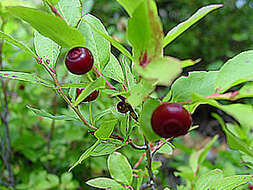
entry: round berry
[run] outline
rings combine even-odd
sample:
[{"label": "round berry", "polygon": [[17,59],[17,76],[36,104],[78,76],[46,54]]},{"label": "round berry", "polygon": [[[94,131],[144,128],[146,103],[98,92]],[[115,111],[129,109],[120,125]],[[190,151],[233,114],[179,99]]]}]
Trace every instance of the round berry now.
[{"label": "round berry", "polygon": [[66,66],[71,73],[79,75],[84,74],[91,70],[92,69],[94,60],[93,61],[93,56],[89,49],[88,49],[84,47],[75,47],[69,51],[66,57],[65,62]]},{"label": "round berry", "polygon": [[[82,101],[85,102],[89,102],[94,100],[98,97],[99,93],[99,92],[100,91],[96,90],[94,91]],[[76,90],[76,98],[79,96],[84,89],[78,88]]]},{"label": "round berry", "polygon": [[25,85],[21,84],[20,83],[19,88],[20,90],[24,90],[25,89]]},{"label": "round berry", "polygon": [[122,101],[120,101],[119,103],[118,101],[117,108],[118,112],[123,113],[127,113],[129,111],[128,104]]},{"label": "round berry", "polygon": [[151,122],[152,128],[156,134],[157,134],[161,137],[167,138],[172,137],[177,137],[183,135],[185,135],[188,131],[192,123],[192,120],[191,115],[184,107],[179,104],[175,103],[164,103],[156,108],[152,115]]}]

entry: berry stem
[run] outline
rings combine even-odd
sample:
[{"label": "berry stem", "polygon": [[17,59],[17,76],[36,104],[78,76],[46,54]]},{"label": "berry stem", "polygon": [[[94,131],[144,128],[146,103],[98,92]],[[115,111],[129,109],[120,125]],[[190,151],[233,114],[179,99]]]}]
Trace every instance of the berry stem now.
[{"label": "berry stem", "polygon": [[151,152],[152,158],[156,152],[164,145],[166,144],[166,142],[168,142],[172,140],[174,138],[172,137],[165,140],[167,141],[165,142],[163,141],[161,141],[157,144],[159,145],[156,145],[152,150]]},{"label": "berry stem", "polygon": [[108,86],[112,89],[118,91],[119,92],[121,92],[112,85],[110,83],[102,74],[102,72],[101,74],[95,66],[94,64],[93,67],[97,74],[103,78]]},{"label": "berry stem", "polygon": [[[94,131],[98,129],[97,128],[89,123],[85,119],[78,108],[79,107],[74,106],[67,96],[65,94],[62,89],[63,88],[58,88],[60,89],[56,89],[56,91],[66,102],[75,112],[81,120],[85,126],[87,126],[90,130]],[[57,87],[61,86],[60,85],[60,84],[57,78],[56,73],[52,72],[51,70],[45,62],[39,58],[37,59],[42,61],[41,62],[42,65],[47,71],[50,75],[53,80],[54,80],[56,88]]]},{"label": "berry stem", "polygon": [[[56,89],[56,91],[66,102],[75,112],[81,120],[85,126],[86,126],[91,130],[90,133],[93,134],[97,129],[96,127],[91,124],[86,120],[85,119],[82,114],[78,108],[79,107],[74,106],[67,96],[65,94],[62,89],[63,88],[60,88]],[[50,75],[53,80],[54,80],[56,88],[57,87],[59,87],[61,85],[58,80],[56,74],[56,72],[53,72],[47,64],[39,57],[35,60],[45,68]],[[128,144],[129,144],[134,148],[138,150],[143,150],[147,149],[147,146],[139,146],[134,144],[131,140],[132,139],[128,139]],[[105,78],[97,69],[95,66],[93,66],[95,71],[109,83],[106,83],[110,86],[110,88],[118,91],[117,89],[110,84]],[[124,138],[114,134],[113,135],[112,133],[111,138],[115,138],[124,141]],[[122,97],[122,98],[126,99],[123,97]]]},{"label": "berry stem", "polygon": [[63,17],[61,15],[58,11],[54,6],[47,2],[48,5],[54,14],[58,16],[64,21]]}]

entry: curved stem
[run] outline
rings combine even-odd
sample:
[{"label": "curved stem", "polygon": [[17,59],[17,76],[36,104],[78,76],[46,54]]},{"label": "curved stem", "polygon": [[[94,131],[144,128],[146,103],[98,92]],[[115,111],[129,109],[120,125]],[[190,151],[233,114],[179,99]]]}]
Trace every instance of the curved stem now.
[{"label": "curved stem", "polygon": [[93,68],[99,76],[100,76],[104,79],[106,83],[110,88],[119,92],[119,90],[117,89],[112,85],[110,83],[98,70],[95,66],[94,64],[93,67]]},{"label": "curved stem", "polygon": [[[60,88],[56,90],[59,95],[61,95],[61,96],[66,102],[75,112],[81,120],[85,126],[86,126],[90,129],[93,130],[97,130],[97,128],[89,123],[83,116],[78,108],[79,107],[74,106],[67,96],[65,94],[62,89],[63,88]],[[42,65],[47,71],[50,75],[53,80],[54,80],[56,88],[58,86],[60,86],[60,84],[58,80],[55,72],[51,71],[47,64],[43,63],[45,62],[39,58],[38,60],[41,61],[38,63],[42,64]]]},{"label": "curved stem", "polygon": [[140,146],[133,143],[131,139],[129,139],[128,142],[129,145],[130,143],[131,147],[133,147],[134,149],[141,150],[146,150],[147,148],[147,146],[146,145]]}]

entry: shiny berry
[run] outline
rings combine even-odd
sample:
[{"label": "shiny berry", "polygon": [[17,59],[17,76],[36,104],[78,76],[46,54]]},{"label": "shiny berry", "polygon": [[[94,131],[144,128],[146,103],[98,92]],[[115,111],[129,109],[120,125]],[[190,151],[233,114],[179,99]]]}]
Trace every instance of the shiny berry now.
[{"label": "shiny berry", "polygon": [[94,62],[92,53],[87,48],[83,47],[75,47],[69,51],[66,57],[65,62],[66,66],[71,73],[79,75],[84,74],[91,70],[93,66],[93,62]]},{"label": "shiny berry", "polygon": [[167,138],[172,137],[177,137],[183,135],[185,135],[188,131],[192,123],[192,121],[191,114],[183,107],[179,104],[175,103],[164,103],[156,108],[152,115],[151,122],[152,127],[155,133],[156,133],[161,137]]},{"label": "shiny berry", "polygon": [[[99,95],[99,91],[97,90],[94,91],[82,101],[85,102],[89,102],[95,100],[98,96]],[[76,94],[76,98],[80,95],[83,90],[84,89],[78,88],[77,87]]]}]

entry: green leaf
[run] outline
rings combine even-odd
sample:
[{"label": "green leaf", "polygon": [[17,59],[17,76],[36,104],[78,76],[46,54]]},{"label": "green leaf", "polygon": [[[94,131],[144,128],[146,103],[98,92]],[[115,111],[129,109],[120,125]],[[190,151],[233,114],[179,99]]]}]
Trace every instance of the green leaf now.
[{"label": "green leaf", "polygon": [[120,61],[124,74],[125,80],[124,80],[126,85],[128,89],[129,90],[133,89],[133,88],[135,84],[135,79],[133,74],[131,70],[130,64],[131,64],[129,60],[124,56],[121,56]]},{"label": "green leaf", "polygon": [[192,153],[189,160],[191,169],[192,169],[194,173],[196,173],[199,167],[203,162],[205,160],[209,150],[211,149],[216,140],[217,140],[218,136],[214,136],[211,141],[207,144],[206,143],[205,147],[198,151]]},{"label": "green leaf", "polygon": [[107,161],[110,174],[115,180],[122,183],[126,185],[130,185],[132,184],[133,176],[133,172],[130,164],[125,156],[118,152],[115,152],[109,156]]},{"label": "green leaf", "polygon": [[143,106],[143,109],[140,115],[140,125],[141,129],[144,134],[144,135],[147,139],[147,140],[151,141],[155,141],[160,139],[160,138],[153,130],[151,124],[151,119],[153,111],[160,105],[160,102],[157,100],[151,99],[147,99],[149,100],[146,100]]},{"label": "green leaf", "polygon": [[88,84],[78,97],[74,103],[74,106],[77,106],[79,104],[88,96],[95,90],[100,89],[98,88],[103,88],[105,86],[105,82],[103,78],[101,77],[92,82]]},{"label": "green leaf", "polygon": [[253,116],[252,118],[253,112],[253,106],[251,105],[235,103],[235,104],[226,105],[218,106],[218,108],[223,110],[224,111],[228,114],[233,116],[242,126],[247,127],[251,129],[253,129]]},{"label": "green leaf", "polygon": [[100,141],[98,139],[94,145],[93,145],[83,153],[80,157],[77,162],[74,163],[72,167],[68,170],[69,172],[75,167],[79,164],[81,164],[82,161],[86,159],[91,155],[93,151],[96,147],[98,144],[99,146]]},{"label": "green leaf", "polygon": [[239,92],[236,96],[237,99],[251,97],[253,97],[253,82],[250,82],[246,84],[239,90]]},{"label": "green leaf", "polygon": [[242,153],[241,155],[242,161],[242,165],[245,165],[250,168],[253,169],[253,157],[249,156],[248,154]]},{"label": "green leaf", "polygon": [[60,46],[50,39],[41,35],[41,34],[35,31],[34,36],[34,44],[37,55],[45,61],[49,60],[49,67],[54,68],[55,65],[60,52]]},{"label": "green leaf", "polygon": [[100,139],[105,140],[109,138],[112,133],[117,122],[117,120],[111,120],[109,121],[104,121],[99,128],[95,133],[96,134],[94,134],[97,139]]},{"label": "green leaf", "polygon": [[124,75],[121,67],[116,57],[112,54],[111,53],[110,59],[108,63],[105,67],[102,73],[104,76],[115,80],[119,82],[120,83],[124,83]]},{"label": "green leaf", "polygon": [[251,175],[235,175],[233,176],[225,177],[224,179],[220,180],[219,180],[218,184],[216,181],[215,186],[213,183],[212,188],[214,188],[214,190],[230,190],[234,189],[239,186],[247,183],[251,180],[253,180],[253,176]]},{"label": "green leaf", "polygon": [[82,0],[82,7],[83,15],[89,13],[90,13],[94,5],[94,0]]},{"label": "green leaf", "polygon": [[66,184],[71,182],[73,176],[72,173],[68,173],[66,172],[62,174],[61,177],[61,183]]},{"label": "green leaf", "polygon": [[59,180],[58,176],[52,174],[48,174],[47,177],[47,179],[50,184],[50,185],[51,188],[55,187],[55,188],[59,186]]},{"label": "green leaf", "polygon": [[163,85],[169,85],[181,72],[181,64],[179,60],[175,58],[171,57],[161,57],[163,58],[159,58],[155,59],[149,63],[149,64],[144,67],[137,64],[136,63],[135,68],[140,75],[147,80],[156,81],[157,81],[158,84]]},{"label": "green leaf", "polygon": [[209,5],[201,8],[189,18],[185,21],[179,24],[178,25],[168,32],[163,41],[163,47],[167,46],[170,43],[185,31],[190,27],[201,19],[205,16],[210,12],[223,6],[224,5],[218,4],[214,5]]},{"label": "green leaf", "polygon": [[127,124],[129,117],[127,114],[120,120],[120,131],[124,138],[127,136],[128,129],[126,128],[128,128],[128,124]]},{"label": "green leaf", "polygon": [[44,86],[53,88],[54,87],[53,85],[48,83],[46,80],[39,78],[36,74],[26,73],[19,72],[5,71],[0,71],[0,78],[7,78],[17,80],[25,81],[30,82],[34,84],[39,84]]},{"label": "green leaf", "polygon": [[110,154],[114,152],[118,149],[122,147],[124,145],[120,144],[104,143],[100,143],[92,152],[91,156],[95,156],[93,157],[100,156]]},{"label": "green leaf", "polygon": [[39,10],[31,8],[25,7],[8,7],[8,11],[12,14],[18,17],[27,22],[34,28],[42,35],[49,38],[54,41],[60,46],[70,48],[76,46],[84,46],[85,40],[85,39],[82,35],[78,30],[67,25],[64,21],[57,17],[43,12]]},{"label": "green leaf", "polygon": [[59,12],[60,14],[69,26],[75,27],[80,19],[81,19],[81,5],[80,0],[59,0],[59,1],[56,6],[56,8]]},{"label": "green leaf", "polygon": [[192,94],[194,93],[198,94],[202,96],[207,96],[212,94],[215,93],[214,85],[218,72],[206,72],[199,71],[195,72],[190,72],[188,77],[183,76],[177,79],[173,84],[171,88],[172,94],[172,101],[174,102],[178,102],[190,100],[192,99]]},{"label": "green leaf", "polygon": [[38,116],[45,117],[51,119],[58,120],[75,121],[80,119],[73,117],[72,117],[65,115],[55,116],[43,110],[36,109],[31,107],[32,106],[27,105],[26,107],[32,111],[32,112]]},{"label": "green leaf", "polygon": [[[101,32],[100,29],[93,26],[92,23],[91,23],[86,19],[82,18],[82,21],[87,23],[89,26],[91,28],[98,34],[104,38],[108,41],[123,54],[132,60],[133,60],[132,56],[131,55],[127,49],[117,41],[110,36],[106,33],[103,32],[103,29]],[[93,15],[88,15],[91,16]]]},{"label": "green leaf", "polygon": [[[86,40],[86,46],[92,53],[94,58],[94,62],[95,66],[99,69],[100,73],[104,67],[108,62],[110,58],[110,43],[102,36],[95,32],[93,28],[95,28],[106,35],[108,35],[108,34],[104,26],[99,19],[92,15],[88,14],[86,14],[82,19],[78,27],[79,31],[83,34]],[[93,27],[90,26],[92,25]]]},{"label": "green leaf", "polygon": [[138,1],[134,0],[117,0],[118,3],[121,4],[122,8],[123,6],[125,10],[126,10],[130,17],[132,17],[132,15],[134,11],[139,5],[141,3],[142,3],[143,0],[136,0]]},{"label": "green leaf", "polygon": [[116,190],[125,190],[125,187],[124,187],[114,180],[109,178],[101,177],[93,179],[92,179],[86,182],[89,185],[93,187],[105,189]]},{"label": "green leaf", "polygon": [[148,61],[152,60],[155,57],[162,57],[162,42],[163,36],[162,25],[159,17],[157,11],[156,3],[152,0],[149,1],[142,1],[134,11],[131,18],[128,21],[127,36],[129,41],[133,48],[134,59],[136,63],[146,55]]},{"label": "green leaf", "polygon": [[253,157],[253,149],[248,146],[248,144],[247,144],[239,138],[232,134],[227,128],[224,122],[220,116],[214,113],[211,115],[216,119],[217,119],[226,135],[228,144],[231,149],[239,151],[239,150],[243,152],[252,157]]},{"label": "green leaf", "polygon": [[112,107],[110,108],[109,108],[105,110],[101,111],[94,116],[95,120],[94,118],[94,122],[98,121],[99,120],[104,116],[108,114],[111,114],[112,113],[112,109],[115,109]]},{"label": "green leaf", "polygon": [[4,40],[12,45],[13,45],[23,50],[30,55],[36,59],[37,59],[37,55],[29,48],[21,42],[15,39],[9,35],[4,33],[5,32],[0,31],[0,38]]},{"label": "green leaf", "polygon": [[214,183],[215,184],[219,181],[223,179],[223,172],[221,170],[217,169],[210,171],[200,176],[197,180],[194,185],[194,190],[203,190],[210,189],[211,185],[212,187]]},{"label": "green leaf", "polygon": [[233,86],[234,86],[247,81],[253,81],[253,50],[249,50],[241,53],[233,58],[227,61],[220,70],[215,83],[215,88],[220,92],[224,92]]},{"label": "green leaf", "polygon": [[188,59],[186,60],[181,61],[181,65],[183,69],[184,68],[187,67],[192,66],[200,62],[201,60],[202,59],[198,59],[194,61],[195,60]]},{"label": "green leaf", "polygon": [[64,88],[86,88],[87,86],[87,84],[88,86],[90,82],[86,82],[82,81],[82,83],[78,83],[68,84],[62,84],[56,87],[55,88],[55,89]]},{"label": "green leaf", "polygon": [[134,109],[135,108],[142,103],[147,96],[155,89],[155,86],[151,83],[147,81],[143,80],[141,80],[138,84],[134,86],[134,88],[130,91],[131,95],[127,98],[127,100],[131,105]]},{"label": "green leaf", "polygon": [[173,151],[172,147],[168,144],[164,144],[157,152],[163,154],[172,155],[172,151]]},{"label": "green leaf", "polygon": [[218,135],[217,135],[213,137],[212,140],[209,141],[207,145],[203,148],[201,150],[200,157],[199,155],[198,163],[199,165],[203,163],[206,158],[209,151],[212,147],[214,143],[215,143],[218,138]]},{"label": "green leaf", "polygon": [[45,0],[52,5],[56,5],[57,4],[59,0]]},{"label": "green leaf", "polygon": [[201,104],[208,104],[212,106],[216,107],[222,110],[228,114],[232,116],[244,127],[246,127],[252,129],[253,127],[253,117],[252,119],[253,111],[253,106],[248,104],[242,104],[236,103],[228,105],[224,105],[220,104],[216,101],[212,99],[208,99],[204,97],[202,97],[196,94],[193,94],[193,100],[196,104],[197,106]]}]

